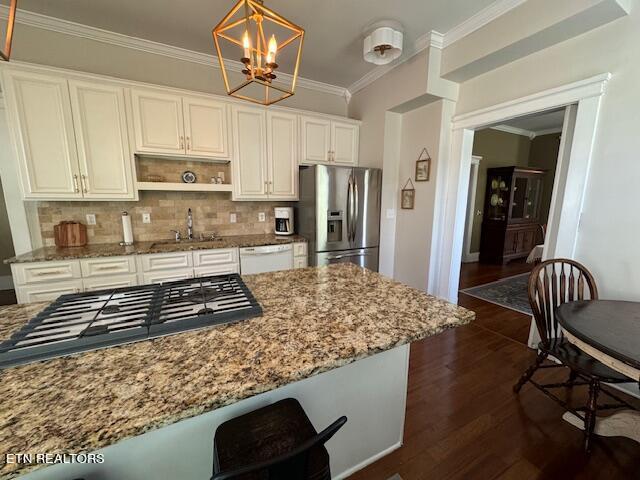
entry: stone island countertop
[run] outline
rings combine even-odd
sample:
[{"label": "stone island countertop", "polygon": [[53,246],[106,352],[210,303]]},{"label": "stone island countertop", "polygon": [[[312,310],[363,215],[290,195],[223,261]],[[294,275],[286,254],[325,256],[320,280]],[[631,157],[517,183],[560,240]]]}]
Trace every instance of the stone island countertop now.
[{"label": "stone island countertop", "polygon": [[135,255],[200,250],[250,247],[307,242],[305,238],[299,235],[281,236],[271,234],[253,235],[228,236],[218,237],[214,240],[184,240],[177,242],[164,240],[153,242],[137,242],[130,246],[122,246],[118,244],[89,244],[83,247],[60,248],[56,247],[45,247],[4,260],[5,264],[50,261],[54,261],[115,256]]},{"label": "stone island countertop", "polygon": [[[31,452],[70,453],[90,452],[123,440],[362,359],[470,322],[476,317],[474,313],[351,264],[338,265],[245,276],[244,280],[262,306],[264,315],[238,323],[191,331],[169,336],[0,370],[0,478],[9,479],[36,469],[38,465],[5,464],[6,454]],[[6,339],[47,304],[0,307],[0,341]]]}]

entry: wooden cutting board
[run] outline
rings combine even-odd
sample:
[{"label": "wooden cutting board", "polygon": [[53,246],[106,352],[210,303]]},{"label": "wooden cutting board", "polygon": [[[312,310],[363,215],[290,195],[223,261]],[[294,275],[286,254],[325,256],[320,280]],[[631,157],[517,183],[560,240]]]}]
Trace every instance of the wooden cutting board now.
[{"label": "wooden cutting board", "polygon": [[57,247],[81,247],[87,245],[87,232],[86,227],[83,223],[68,221],[64,221],[54,226],[54,233],[55,243]]}]

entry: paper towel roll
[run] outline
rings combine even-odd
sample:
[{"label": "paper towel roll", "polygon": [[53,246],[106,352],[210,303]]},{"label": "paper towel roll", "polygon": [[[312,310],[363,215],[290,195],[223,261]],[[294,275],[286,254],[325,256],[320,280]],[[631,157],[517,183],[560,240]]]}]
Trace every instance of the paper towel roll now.
[{"label": "paper towel roll", "polygon": [[122,212],[123,235],[123,244],[128,245],[133,244],[133,237],[131,219],[127,212]]}]

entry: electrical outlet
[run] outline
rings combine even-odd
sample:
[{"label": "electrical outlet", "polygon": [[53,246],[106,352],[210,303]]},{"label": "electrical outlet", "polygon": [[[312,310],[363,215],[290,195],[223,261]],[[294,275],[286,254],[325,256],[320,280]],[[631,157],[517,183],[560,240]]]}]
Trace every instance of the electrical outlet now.
[{"label": "electrical outlet", "polygon": [[151,218],[150,213],[142,213],[142,220],[143,224],[150,224],[151,222]]},{"label": "electrical outlet", "polygon": [[230,223],[236,223],[237,221],[237,217],[236,213],[230,213],[230,220],[229,218]]},{"label": "electrical outlet", "polygon": [[394,219],[396,215],[395,209],[386,209],[386,219]]},{"label": "electrical outlet", "polygon": [[266,216],[264,212],[259,212],[258,215],[258,221],[261,222],[265,222],[266,220]]},{"label": "electrical outlet", "polygon": [[94,214],[88,214],[87,213],[86,218],[87,225],[96,225],[96,215]]}]

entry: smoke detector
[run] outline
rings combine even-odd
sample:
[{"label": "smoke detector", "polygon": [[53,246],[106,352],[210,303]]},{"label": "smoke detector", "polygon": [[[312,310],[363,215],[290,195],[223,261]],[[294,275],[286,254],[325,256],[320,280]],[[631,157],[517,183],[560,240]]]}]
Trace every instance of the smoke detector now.
[{"label": "smoke detector", "polygon": [[365,36],[364,43],[364,57],[365,61],[378,65],[384,65],[389,63],[401,56],[403,47],[403,29],[400,23],[395,21],[386,20],[386,21],[377,22],[367,27],[364,32]]}]

